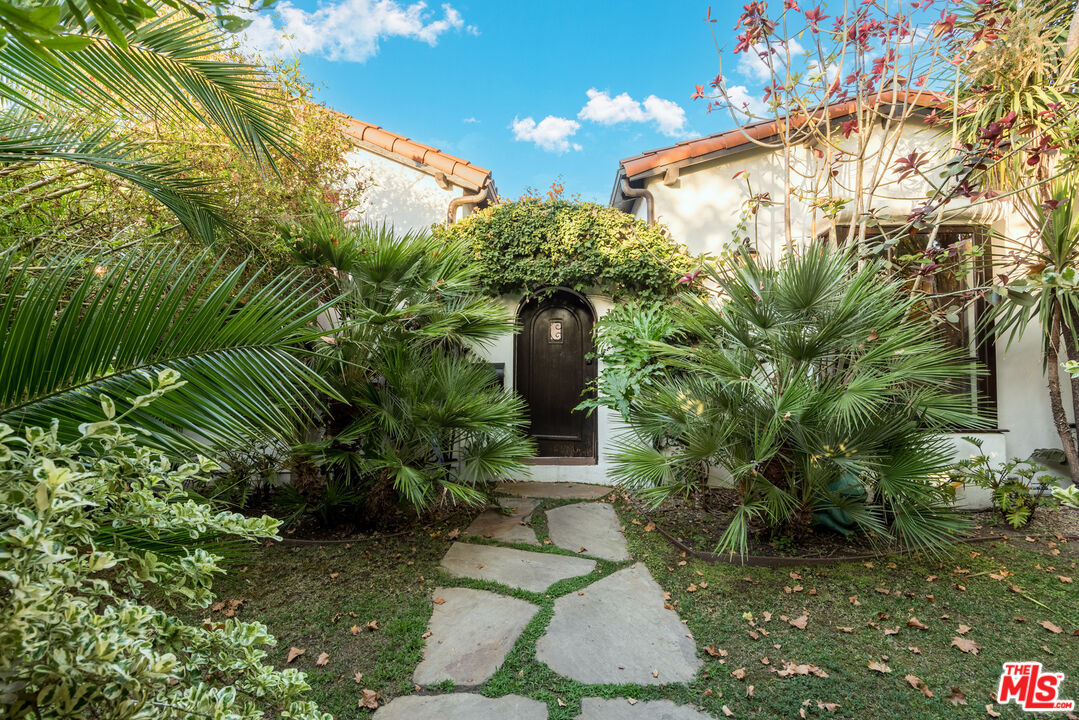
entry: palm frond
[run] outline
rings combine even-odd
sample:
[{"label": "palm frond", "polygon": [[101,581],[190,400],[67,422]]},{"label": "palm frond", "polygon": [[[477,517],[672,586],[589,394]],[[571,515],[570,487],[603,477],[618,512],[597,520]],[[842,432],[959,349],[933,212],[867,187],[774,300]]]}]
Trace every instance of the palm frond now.
[{"label": "palm frond", "polygon": [[100,396],[109,396],[121,413],[133,408],[133,399],[150,391],[155,377],[165,368],[179,372],[187,384],[146,407],[133,409],[130,421],[147,431],[146,443],[179,453],[198,448],[293,441],[322,407],[320,396],[333,390],[303,362],[304,344],[321,333],[314,320],[328,308],[311,300],[320,287],[291,273],[270,280],[257,290],[241,282],[246,269],[243,264],[227,272],[204,257],[183,265],[175,253],[163,251],[148,257],[127,257],[106,268],[83,256],[56,257],[35,270],[28,261],[16,266],[12,251],[0,257],[0,420],[14,426],[45,426],[58,417],[63,428],[101,419]]},{"label": "palm frond", "polygon": [[141,189],[168,208],[193,237],[209,244],[221,230],[229,228],[222,215],[223,208],[215,195],[207,191],[207,181],[189,177],[187,167],[173,163],[159,161],[135,144],[103,127],[87,132],[61,119],[41,122],[36,114],[22,109],[11,108],[0,112],[0,164],[55,161],[71,163],[111,173]]}]

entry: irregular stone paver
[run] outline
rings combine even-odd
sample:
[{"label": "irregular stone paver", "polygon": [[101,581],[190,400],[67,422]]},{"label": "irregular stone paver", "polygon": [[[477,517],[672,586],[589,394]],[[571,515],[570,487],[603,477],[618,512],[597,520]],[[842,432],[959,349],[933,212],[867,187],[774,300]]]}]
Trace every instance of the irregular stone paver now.
[{"label": "irregular stone paver", "polygon": [[519,599],[501,596],[491,592],[462,588],[441,588],[434,591],[436,602],[428,629],[431,634],[427,639],[422,661],[414,671],[413,680],[418,685],[429,685],[449,680],[455,684],[467,686],[481,684],[491,677],[501,664],[521,633],[538,609],[535,605]]},{"label": "irregular stone paver", "polygon": [[516,496],[523,497],[551,499],[582,499],[593,500],[598,499],[612,492],[613,488],[606,486],[577,483],[543,482],[527,482],[523,481],[502,483],[497,486],[497,491]]},{"label": "irregular stone paver", "polygon": [[466,534],[490,538],[504,542],[525,543],[535,545],[539,544],[533,528],[522,523],[528,519],[539,503],[538,499],[514,498],[506,498],[499,501],[502,506],[514,510],[510,516],[496,510],[488,510],[478,516],[466,530]]},{"label": "irregular stone paver", "polygon": [[437,718],[441,720],[546,720],[548,716],[546,705],[538,701],[511,694],[500,698],[490,698],[468,693],[454,693],[443,695],[421,696],[414,695],[398,697],[375,712],[374,717],[380,720],[420,720]]},{"label": "irregular stone paver", "polygon": [[551,541],[562,548],[613,561],[625,561],[631,559],[617,516],[612,506],[607,503],[582,503],[562,506],[547,511],[548,529]]},{"label": "irregular stone paver", "polygon": [[554,615],[544,636],[537,642],[536,657],[558,674],[586,684],[614,684],[629,683],[647,685],[691,681],[702,663],[697,657],[694,641],[686,636],[687,631],[675,612],[665,609],[662,591],[642,563],[637,563],[574,593],[558,598],[554,605]]},{"label": "irregular stone paver", "polygon": [[575,720],[713,720],[712,716],[696,710],[689,706],[680,706],[669,700],[643,701],[630,706],[625,698],[606,699],[598,698],[582,698],[582,713]]},{"label": "irregular stone paver", "polygon": [[513,587],[541,593],[557,581],[590,573],[596,568],[596,562],[589,559],[491,546],[462,543],[454,543],[442,561],[442,565],[451,575],[492,581]]}]

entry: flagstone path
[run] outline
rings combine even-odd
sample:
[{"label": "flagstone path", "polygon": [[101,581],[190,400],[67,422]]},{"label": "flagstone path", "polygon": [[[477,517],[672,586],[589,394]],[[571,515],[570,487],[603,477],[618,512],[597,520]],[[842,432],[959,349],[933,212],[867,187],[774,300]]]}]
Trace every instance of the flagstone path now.
[{"label": "flagstone path", "polygon": [[[454,542],[441,563],[444,570],[455,577],[494,582],[509,588],[543,593],[560,581],[593,574],[599,566],[594,557],[619,564],[613,573],[609,564],[604,566],[605,577],[555,598],[553,616],[536,644],[535,658],[558,674],[587,685],[685,683],[693,680],[701,665],[694,642],[674,611],[666,608],[662,590],[642,563],[633,564],[614,507],[598,500],[611,492],[609,488],[574,484],[510,483],[498,488],[518,497],[501,500],[512,512],[509,516],[492,509],[480,515],[464,533],[506,543],[539,544],[529,521],[541,498],[584,501],[551,508],[546,514],[551,543],[576,555],[502,547],[497,545]],[[448,680],[458,689],[479,687],[495,674],[540,607],[526,601],[487,590],[448,587],[433,590],[434,605],[422,661],[412,676],[417,686],[432,686]],[[436,717],[445,720],[547,720],[547,706],[537,701],[513,695],[493,699],[466,692],[401,696],[375,712],[377,720]],[[666,700],[629,703],[626,698],[584,697],[578,720],[706,720],[710,716]]]}]

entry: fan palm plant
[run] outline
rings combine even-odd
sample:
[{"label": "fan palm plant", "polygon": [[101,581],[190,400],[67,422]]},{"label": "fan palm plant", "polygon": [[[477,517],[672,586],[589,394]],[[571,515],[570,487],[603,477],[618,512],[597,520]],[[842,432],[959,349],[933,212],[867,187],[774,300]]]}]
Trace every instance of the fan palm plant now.
[{"label": "fan palm plant", "polygon": [[195,4],[181,3],[178,11],[161,2],[127,2],[145,7],[120,24],[113,21],[100,3],[76,0],[59,5],[45,7],[51,40],[43,43],[37,35],[11,31],[0,13],[0,24],[10,31],[0,47],[0,127],[4,141],[0,151],[0,166],[12,173],[22,166],[57,160],[112,172],[163,202],[193,236],[210,241],[221,222],[214,199],[181,167],[164,165],[155,156],[124,133],[125,126],[162,112],[218,128],[257,163],[272,170],[274,152],[287,157],[292,145],[284,108],[261,92],[267,71],[248,64],[220,59],[225,38],[219,27],[203,19]]},{"label": "fan palm plant", "polygon": [[205,257],[184,263],[174,251],[116,259],[108,268],[77,256],[55,258],[35,267],[31,261],[15,262],[15,252],[0,254],[0,422],[16,427],[47,427],[54,418],[73,433],[81,423],[102,419],[102,397],[113,398],[120,413],[131,409],[131,399],[153,392],[161,376],[184,384],[127,416],[144,431],[144,443],[178,453],[215,447],[295,442],[303,429],[323,408],[322,398],[334,392],[305,362],[307,343],[322,333],[314,321],[332,305],[314,300],[323,284],[293,272],[262,282],[257,272],[251,278],[243,265],[225,271]]},{"label": "fan palm plant", "polygon": [[969,399],[953,381],[971,374],[969,361],[945,347],[931,326],[915,317],[916,301],[885,276],[883,263],[858,263],[853,253],[814,245],[801,254],[784,257],[776,269],[747,254],[710,271],[719,298],[686,297],[668,310],[680,331],[668,334],[676,340],[646,342],[663,368],[650,372],[631,400],[625,418],[632,432],[618,443],[614,476],[656,504],[673,493],[689,493],[707,484],[712,467],[727,471],[741,501],[719,543],[719,550],[745,552],[749,533],[753,527],[800,535],[823,513],[879,540],[894,540],[911,549],[933,549],[947,542],[964,524],[946,507],[947,492],[934,478],[948,467],[952,453],[941,432],[954,426],[971,427],[980,424]]},{"label": "fan palm plant", "polygon": [[462,243],[435,241],[427,234],[397,234],[385,227],[347,226],[333,214],[322,214],[300,229],[294,240],[300,262],[318,268],[333,280],[342,300],[335,306],[342,328],[324,342],[317,367],[334,390],[349,403],[335,403],[325,418],[324,438],[298,447],[298,456],[321,467],[326,476],[363,490],[366,510],[373,521],[400,499],[419,510],[441,502],[479,502],[486,483],[520,468],[532,451],[524,432],[526,421],[521,399],[499,388],[494,372],[474,354],[473,349],[514,330],[512,318],[499,303],[481,294],[477,267]]}]

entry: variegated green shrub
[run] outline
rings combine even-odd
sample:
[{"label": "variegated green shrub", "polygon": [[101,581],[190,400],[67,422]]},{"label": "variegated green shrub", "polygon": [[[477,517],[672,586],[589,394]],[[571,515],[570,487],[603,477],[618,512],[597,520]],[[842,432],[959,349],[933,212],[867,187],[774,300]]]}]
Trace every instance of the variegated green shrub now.
[{"label": "variegated green shrub", "polygon": [[[202,538],[226,536],[251,541],[275,537],[278,523],[271,518],[247,518],[192,500],[184,490],[185,483],[200,482],[214,464],[204,459],[180,465],[133,442],[133,432],[103,396],[104,421],[80,426],[80,439],[67,445],[58,440],[58,427],[29,429],[20,434],[0,424],[0,716],[15,718],[88,718],[115,720],[150,718],[211,718],[235,720],[278,718],[329,719],[302,696],[309,689],[302,673],[292,670],[278,671],[266,662],[266,649],[275,643],[262,624],[227,620],[220,624],[190,625],[161,608],[180,606],[200,609],[212,601],[211,579],[220,569],[218,556],[198,547]],[[158,377],[151,395],[136,399],[137,406],[183,383],[167,370]]]}]

